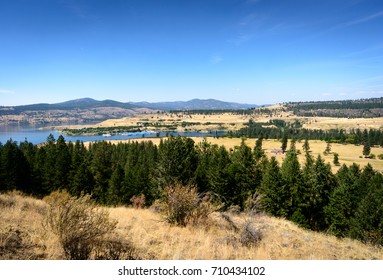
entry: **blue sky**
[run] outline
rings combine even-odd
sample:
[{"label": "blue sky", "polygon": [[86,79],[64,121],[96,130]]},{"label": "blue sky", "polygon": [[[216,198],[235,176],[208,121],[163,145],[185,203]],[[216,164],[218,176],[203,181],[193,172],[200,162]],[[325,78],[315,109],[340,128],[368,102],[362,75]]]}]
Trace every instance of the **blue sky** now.
[{"label": "blue sky", "polygon": [[212,98],[243,103],[264,104],[294,101],[350,99],[383,97],[383,0],[373,0],[188,0],[0,0],[0,105],[17,105],[43,102],[52,103],[85,97],[123,101],[164,101],[187,100],[194,98]]}]

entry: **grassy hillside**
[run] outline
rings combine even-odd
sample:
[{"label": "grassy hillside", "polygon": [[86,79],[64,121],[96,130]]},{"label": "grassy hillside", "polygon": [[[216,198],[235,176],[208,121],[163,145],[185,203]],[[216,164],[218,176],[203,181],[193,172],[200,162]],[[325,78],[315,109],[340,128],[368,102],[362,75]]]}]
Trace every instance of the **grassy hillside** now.
[{"label": "grassy hillside", "polygon": [[[111,219],[115,219],[117,223],[115,234],[122,243],[129,244],[134,250],[134,257],[140,259],[258,259],[274,260],[279,259],[383,259],[383,249],[348,239],[338,239],[331,236],[302,229],[288,221],[263,215],[257,215],[229,213],[213,213],[203,225],[180,227],[168,224],[160,214],[151,209],[137,209],[122,207],[103,209],[108,211]],[[48,205],[45,201],[23,196],[17,193],[0,194],[0,259],[64,259],[65,255],[56,235],[43,223],[48,212]],[[256,233],[256,239],[252,234]]]}]

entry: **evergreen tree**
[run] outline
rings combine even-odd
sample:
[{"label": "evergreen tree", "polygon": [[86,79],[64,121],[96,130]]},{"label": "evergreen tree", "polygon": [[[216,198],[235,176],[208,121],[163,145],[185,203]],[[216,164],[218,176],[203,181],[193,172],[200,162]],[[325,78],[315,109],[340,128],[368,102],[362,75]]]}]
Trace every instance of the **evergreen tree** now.
[{"label": "evergreen tree", "polygon": [[329,142],[327,142],[326,147],[324,153],[324,155],[326,155],[330,154],[331,150],[331,143]]},{"label": "evergreen tree", "polygon": [[283,152],[284,153],[286,151],[287,147],[288,139],[288,135],[286,131],[283,134],[283,136],[281,142],[282,142],[281,149]]},{"label": "evergreen tree", "polygon": [[30,187],[30,167],[26,158],[23,153],[19,148],[16,142],[9,140],[2,148],[1,156],[0,161],[0,192],[1,190],[5,191],[14,189],[23,191],[30,192],[29,185]]},{"label": "evergreen tree", "polygon": [[306,218],[309,227],[314,230],[324,230],[326,227],[325,217],[324,213],[324,209],[329,203],[329,199],[330,195],[336,186],[336,182],[335,177],[331,171],[331,167],[330,164],[325,164],[323,160],[319,154],[314,164],[305,174],[305,180],[307,195],[307,203],[305,203],[306,207],[303,212]]},{"label": "evergreen tree", "polygon": [[112,149],[111,144],[104,141],[93,144],[91,152],[92,154],[91,169],[94,179],[95,185],[93,191],[93,196],[98,202],[103,204],[107,204],[108,200],[107,198],[108,196],[109,181],[112,173],[112,160],[111,162]]},{"label": "evergreen tree", "polygon": [[333,156],[334,156],[333,161],[334,165],[338,166],[339,164],[340,166],[339,159],[339,154],[338,153],[334,153]]},{"label": "evergreen tree", "polygon": [[114,169],[110,179],[109,184],[108,194],[107,203],[110,205],[116,205],[120,203],[121,203],[121,192],[124,179],[124,170],[120,165],[116,165],[118,166]]},{"label": "evergreen tree", "polygon": [[262,179],[261,188],[262,198],[261,202],[266,211],[267,212],[275,216],[286,217],[289,210],[287,205],[289,194],[283,181],[279,165],[275,157],[272,157],[267,165],[265,172]]},{"label": "evergreen tree", "polygon": [[262,147],[263,140],[263,136],[262,135],[256,140],[255,144],[254,153],[255,160],[258,161],[263,157],[265,156],[265,154]]},{"label": "evergreen tree", "polygon": [[383,177],[381,173],[377,173],[370,179],[368,192],[358,205],[358,207],[355,216],[352,220],[351,237],[359,239],[365,242],[368,242],[379,245],[383,246]]},{"label": "evergreen tree", "polygon": [[178,136],[176,137],[171,137],[164,141],[160,142],[158,153],[159,158],[158,167],[158,179],[161,186],[175,185],[177,184],[186,185],[194,183],[193,181],[196,169],[198,165],[198,159],[196,150],[194,146],[194,141],[190,138]]},{"label": "evergreen tree", "polygon": [[296,152],[288,152],[286,157],[282,164],[281,170],[282,178],[286,186],[286,191],[288,194],[287,214],[289,219],[303,226],[307,226],[307,222],[302,212],[302,209],[307,206],[305,204],[307,201],[306,197],[307,195],[303,181],[302,172],[300,166],[297,156]]},{"label": "evergreen tree", "polygon": [[210,190],[219,196],[220,198],[225,204],[227,206],[230,204],[228,200],[230,196],[231,190],[231,184],[233,180],[230,177],[229,171],[229,167],[231,164],[231,160],[228,152],[223,145],[219,147],[213,146],[212,152],[211,163],[209,166],[208,173],[207,172],[210,188]]},{"label": "evergreen tree", "polygon": [[365,158],[369,157],[371,150],[370,141],[368,140],[366,140],[363,147],[363,154]]},{"label": "evergreen tree", "polygon": [[69,189],[69,175],[71,163],[71,158],[68,147],[63,136],[61,135],[60,135],[57,140],[55,150],[54,152],[55,160],[54,170],[55,174],[54,179],[54,183],[55,189]]},{"label": "evergreen tree", "polygon": [[336,176],[338,180],[337,186],[330,195],[328,204],[324,210],[326,222],[329,228],[329,231],[338,236],[344,237],[350,235],[351,222],[360,201],[364,196],[364,192],[362,189],[365,185],[361,187],[360,180],[361,172],[359,166],[354,164],[348,168],[345,164],[340,168]]},{"label": "evergreen tree", "polygon": [[309,153],[310,151],[310,147],[308,139],[306,138],[304,143],[302,147],[305,153]]},{"label": "evergreen tree", "polygon": [[249,196],[256,191],[257,184],[258,178],[255,177],[256,171],[255,172],[256,166],[254,158],[250,148],[245,143],[243,139],[241,145],[236,149],[234,151],[232,155],[232,161],[228,168],[229,177],[232,179],[232,184],[230,189],[228,195],[227,199],[233,204],[238,205],[242,210],[244,207],[244,203]]},{"label": "evergreen tree", "polygon": [[207,142],[206,138],[204,138],[204,139],[197,147],[198,161],[198,165],[195,174],[195,181],[199,192],[205,192],[209,190],[210,188],[209,180],[208,175],[209,169],[211,164],[215,164],[211,162],[212,152],[212,146],[211,144]]}]

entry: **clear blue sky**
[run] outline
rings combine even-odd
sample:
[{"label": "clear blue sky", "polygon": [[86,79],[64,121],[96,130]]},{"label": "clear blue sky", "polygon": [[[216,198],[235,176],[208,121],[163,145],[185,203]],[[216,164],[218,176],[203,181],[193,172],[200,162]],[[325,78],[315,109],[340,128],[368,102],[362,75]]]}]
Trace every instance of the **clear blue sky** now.
[{"label": "clear blue sky", "polygon": [[44,102],[52,103],[85,97],[123,101],[163,101],[186,100],[194,98],[212,98],[228,101],[259,104],[312,100],[356,99],[383,96],[383,0],[375,0],[140,0],[0,0],[0,105],[14,105]]}]

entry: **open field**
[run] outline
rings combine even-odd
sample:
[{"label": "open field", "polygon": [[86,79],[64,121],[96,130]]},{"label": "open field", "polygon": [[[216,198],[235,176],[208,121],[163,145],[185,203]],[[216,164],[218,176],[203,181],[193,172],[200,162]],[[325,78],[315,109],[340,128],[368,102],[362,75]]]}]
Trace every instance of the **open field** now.
[{"label": "open field", "polygon": [[367,129],[383,129],[383,118],[341,118],[319,117],[314,117],[310,118],[301,118],[304,123],[303,128],[312,129],[320,129],[324,130],[335,129],[343,129],[347,131],[351,129],[358,129],[362,130]]},{"label": "open field", "polygon": [[[330,260],[341,259],[383,259],[383,248],[368,245],[349,239],[341,239],[299,228],[291,222],[259,214],[258,215],[226,213],[230,220],[238,229],[234,230],[232,225],[218,213],[212,213],[209,220],[204,225],[181,227],[173,226],[164,221],[163,216],[150,209],[137,209],[122,207],[106,208],[110,214],[110,218],[118,220],[116,232],[122,240],[130,243],[134,246],[138,258],[143,259],[242,259],[326,259]],[[16,193],[0,194],[0,259],[64,259],[63,251],[56,236],[46,228],[42,226],[47,207],[44,201],[26,197]],[[258,230],[261,237],[258,243],[250,245],[243,244],[243,234],[246,224]]]},{"label": "open field", "polygon": [[[362,157],[363,146],[350,144],[339,144],[335,143],[331,144],[331,153],[327,155],[323,154],[327,144],[325,141],[315,140],[310,140],[309,143],[312,156],[315,158],[319,155],[327,162],[331,164],[333,172],[335,172],[341,167],[333,165],[333,153],[338,153],[340,165],[344,164],[351,165],[354,163],[361,165],[363,167],[369,163],[375,170],[383,171],[383,160],[366,158]],[[263,140],[263,149],[268,157],[275,156],[277,160],[281,163],[285,157],[285,154],[277,154],[270,152],[274,149],[280,149],[281,145],[280,141],[272,139],[267,140]],[[213,144],[217,144],[219,146],[223,145],[228,149],[233,149],[241,144],[242,139],[238,138],[226,138],[228,137],[219,138],[207,137],[207,141]],[[302,165],[306,159],[302,148],[303,142],[296,142],[296,149],[303,151],[298,157]],[[153,138],[149,139],[138,139],[128,140],[125,142],[132,141],[152,141],[153,143],[158,145],[161,139],[159,138]],[[371,153],[376,155],[383,154],[383,147],[371,147]],[[249,147],[254,148],[256,139],[246,139],[245,142]],[[196,144],[200,143],[205,138],[197,137],[192,137]],[[116,144],[123,141],[110,141],[110,142]],[[289,141],[288,146],[289,148],[290,143]]]},{"label": "open field", "polygon": [[137,115],[133,117],[129,117],[120,119],[115,119],[107,120],[96,125],[99,127],[130,126],[144,127],[148,130],[166,130],[167,126],[176,127],[176,131],[197,131],[220,130],[236,130],[244,126],[242,125],[249,121],[249,116],[244,116],[236,114],[226,113],[208,115],[210,114],[194,114],[172,113],[157,113],[153,114],[149,114]]},{"label": "open field", "polygon": [[353,129],[383,129],[383,117],[377,118],[344,118],[322,117],[303,117],[294,115],[291,111],[286,111],[282,105],[269,106],[261,109],[266,109],[273,110],[273,113],[265,113],[260,109],[256,110],[251,114],[225,113],[204,114],[178,113],[159,112],[155,113],[136,114],[131,116],[118,119],[111,119],[92,125],[76,125],[57,127],[55,128],[62,129],[66,128],[75,129],[80,129],[86,127],[98,128],[130,127],[143,130],[166,131],[171,130],[182,131],[210,131],[219,130],[234,131],[244,127],[244,126],[251,118],[254,122],[267,123],[272,120],[283,120],[288,123],[293,123],[297,121],[302,124],[302,128],[327,130],[334,129],[342,129],[346,131]]}]

